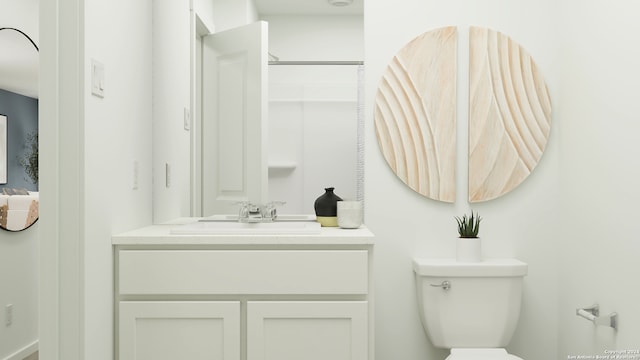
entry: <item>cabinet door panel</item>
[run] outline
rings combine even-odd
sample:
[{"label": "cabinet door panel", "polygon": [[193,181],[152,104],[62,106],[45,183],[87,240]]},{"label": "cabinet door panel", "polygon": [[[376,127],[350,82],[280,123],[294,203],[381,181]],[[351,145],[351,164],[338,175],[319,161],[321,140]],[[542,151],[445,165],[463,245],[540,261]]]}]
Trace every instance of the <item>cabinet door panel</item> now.
[{"label": "cabinet door panel", "polygon": [[119,311],[119,360],[173,360],[178,359],[201,360],[240,360],[240,302],[193,302],[183,301],[169,302],[155,301],[127,302],[120,302]]},{"label": "cabinet door panel", "polygon": [[367,302],[347,301],[343,302],[337,301],[313,302],[248,302],[247,360],[286,360],[291,359],[320,360],[366,360],[368,355],[368,341]]}]

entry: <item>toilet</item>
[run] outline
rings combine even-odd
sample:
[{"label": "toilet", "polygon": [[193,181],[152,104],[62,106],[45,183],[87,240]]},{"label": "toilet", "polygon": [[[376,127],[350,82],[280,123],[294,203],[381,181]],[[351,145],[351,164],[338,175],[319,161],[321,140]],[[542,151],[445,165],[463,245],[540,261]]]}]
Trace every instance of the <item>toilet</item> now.
[{"label": "toilet", "polygon": [[421,321],[428,337],[435,347],[452,349],[446,360],[522,360],[521,358],[510,354],[504,349],[511,339],[517,324],[520,312],[523,282],[528,269],[527,264],[515,259],[489,259],[479,262],[458,262],[454,259],[414,259],[413,263]]}]

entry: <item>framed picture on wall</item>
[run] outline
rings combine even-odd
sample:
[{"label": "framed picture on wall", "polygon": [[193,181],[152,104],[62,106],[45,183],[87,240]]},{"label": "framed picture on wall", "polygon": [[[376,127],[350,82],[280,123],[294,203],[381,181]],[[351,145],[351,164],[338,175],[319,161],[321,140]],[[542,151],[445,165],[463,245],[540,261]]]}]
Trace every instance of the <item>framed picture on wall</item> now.
[{"label": "framed picture on wall", "polygon": [[7,139],[7,116],[0,114],[0,184],[7,184],[7,155],[8,150]]}]

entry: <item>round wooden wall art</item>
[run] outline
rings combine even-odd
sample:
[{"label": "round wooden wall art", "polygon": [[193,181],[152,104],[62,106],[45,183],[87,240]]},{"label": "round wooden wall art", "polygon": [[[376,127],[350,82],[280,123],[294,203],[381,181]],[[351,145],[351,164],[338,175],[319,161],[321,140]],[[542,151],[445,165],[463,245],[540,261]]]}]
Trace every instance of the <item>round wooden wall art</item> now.
[{"label": "round wooden wall art", "polygon": [[[551,113],[551,101],[543,78],[530,55],[517,43],[501,32],[473,26],[470,30],[469,45],[469,202],[479,202],[494,199],[511,191],[523,182],[539,162],[549,137]],[[456,53],[457,39],[455,27],[446,27],[427,32],[414,39],[398,52],[383,74],[375,100],[374,120],[377,138],[383,156],[396,175],[413,190],[431,199],[447,202],[455,202],[456,122]]]},{"label": "round wooden wall art", "polygon": [[455,201],[455,180],[456,134],[455,128],[456,106],[456,42],[457,33],[455,27],[446,27],[424,33],[410,42],[395,55],[382,77],[375,99],[374,121],[379,146],[387,162],[396,175],[413,190],[431,199],[451,202]]}]

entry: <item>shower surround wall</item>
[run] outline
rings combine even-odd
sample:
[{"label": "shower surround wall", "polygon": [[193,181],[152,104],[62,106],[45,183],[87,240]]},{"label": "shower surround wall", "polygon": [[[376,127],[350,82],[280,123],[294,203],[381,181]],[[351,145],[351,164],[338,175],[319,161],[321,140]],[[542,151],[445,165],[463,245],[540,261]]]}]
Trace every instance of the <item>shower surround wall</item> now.
[{"label": "shower surround wall", "polygon": [[286,201],[281,207],[281,213],[303,214],[314,214],[314,200],[323,193],[323,188],[335,187],[337,193],[344,199],[356,199],[358,115],[358,65],[270,65],[269,70],[269,180],[269,194],[272,201]]},{"label": "shower surround wall", "polygon": [[[336,193],[345,199],[357,199],[356,179],[357,175],[358,65],[269,65],[269,122],[270,162],[273,166],[269,171],[269,194],[272,201],[284,200],[288,202],[282,208],[282,213],[314,213],[313,204],[316,198],[322,194],[325,187],[336,187]],[[269,52],[284,61],[362,61],[364,57],[363,45],[363,16],[343,15],[339,16],[269,15],[261,18],[269,23]]]}]

